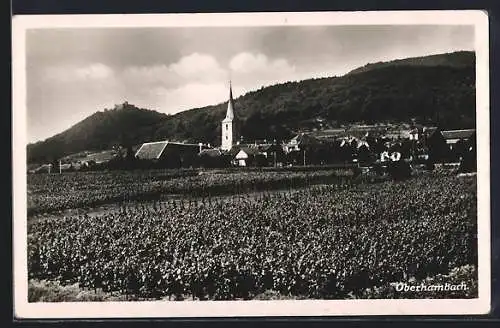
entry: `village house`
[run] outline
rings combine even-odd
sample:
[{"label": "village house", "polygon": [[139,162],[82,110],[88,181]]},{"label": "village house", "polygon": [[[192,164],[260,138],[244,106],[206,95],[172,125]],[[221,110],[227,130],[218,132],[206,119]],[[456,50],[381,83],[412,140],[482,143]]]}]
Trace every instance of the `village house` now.
[{"label": "village house", "polygon": [[473,136],[476,132],[475,129],[465,129],[461,130],[452,130],[440,131],[443,136],[445,140],[447,145],[452,146],[456,144],[460,141],[466,141],[473,137]]},{"label": "village house", "polygon": [[202,150],[208,147],[202,144],[193,144],[165,141],[159,141],[155,142],[148,142],[143,144],[137,151],[134,158],[141,160],[148,160],[161,165],[161,166],[174,168],[179,167],[187,167],[195,165],[197,157],[201,150]]},{"label": "village house", "polygon": [[320,141],[314,137],[309,134],[304,133],[300,133],[294,137],[287,143],[286,142],[283,146],[285,153],[288,153],[296,151],[302,151],[312,146],[321,144],[320,143]]},{"label": "village house", "polygon": [[266,166],[281,166],[283,163],[285,159],[285,153],[282,146],[275,143],[270,143],[272,144],[259,144],[256,146],[260,153],[261,154],[263,155],[266,160]]},{"label": "village house", "polygon": [[238,166],[242,167],[253,166],[261,166],[264,164],[262,160],[263,155],[261,154],[257,148],[253,148],[244,146],[246,147],[241,147],[234,157],[234,163]]},{"label": "village house", "polygon": [[434,161],[438,161],[445,162],[443,161],[458,162],[462,158],[468,154],[466,153],[475,150],[475,139],[476,133],[475,129],[457,130],[444,130],[437,129],[426,139],[426,143],[430,151],[430,156]]}]

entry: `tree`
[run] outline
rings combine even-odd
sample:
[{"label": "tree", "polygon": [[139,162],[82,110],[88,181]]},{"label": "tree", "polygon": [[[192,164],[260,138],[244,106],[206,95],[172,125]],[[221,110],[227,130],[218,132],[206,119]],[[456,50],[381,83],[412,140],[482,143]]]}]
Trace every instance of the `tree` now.
[{"label": "tree", "polygon": [[362,145],[358,148],[357,153],[358,151],[358,159],[360,163],[366,163],[369,161],[370,153],[369,149],[366,145]]},{"label": "tree", "polygon": [[439,130],[435,130],[432,134],[427,140],[426,142],[429,149],[429,160],[433,163],[443,162],[448,156],[449,149],[443,136]]},{"label": "tree", "polygon": [[391,177],[395,180],[403,180],[409,178],[411,175],[411,169],[410,164],[402,160],[398,160],[400,161],[396,161],[390,162],[390,163],[388,167],[388,171]]},{"label": "tree", "polygon": [[136,159],[135,154],[134,152],[131,144],[128,144],[126,147],[126,160],[130,162]]},{"label": "tree", "polygon": [[51,167],[50,172],[53,173],[59,173],[60,167],[60,159],[56,157],[54,157],[50,163]]}]

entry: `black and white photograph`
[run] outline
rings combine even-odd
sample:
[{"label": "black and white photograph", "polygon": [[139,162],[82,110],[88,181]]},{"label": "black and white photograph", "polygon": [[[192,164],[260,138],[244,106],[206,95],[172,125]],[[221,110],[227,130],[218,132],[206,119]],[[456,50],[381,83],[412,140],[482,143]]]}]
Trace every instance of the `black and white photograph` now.
[{"label": "black and white photograph", "polygon": [[185,317],[480,314],[490,310],[490,232],[488,16],[479,10],[478,11],[352,12],[13,16],[13,218],[15,315],[22,318]]}]

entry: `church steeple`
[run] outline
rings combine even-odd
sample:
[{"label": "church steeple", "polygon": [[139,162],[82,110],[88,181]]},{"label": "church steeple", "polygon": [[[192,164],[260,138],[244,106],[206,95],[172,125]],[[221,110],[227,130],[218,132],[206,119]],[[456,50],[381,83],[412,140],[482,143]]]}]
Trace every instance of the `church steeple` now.
[{"label": "church steeple", "polygon": [[229,97],[227,109],[225,120],[233,120],[234,118],[233,104],[232,87],[231,81],[229,81]]},{"label": "church steeple", "polygon": [[229,150],[233,147],[234,133],[233,121],[234,119],[234,108],[232,92],[232,88],[231,81],[229,81],[229,97],[226,114],[224,120],[222,120],[222,124],[221,149],[224,150]]}]

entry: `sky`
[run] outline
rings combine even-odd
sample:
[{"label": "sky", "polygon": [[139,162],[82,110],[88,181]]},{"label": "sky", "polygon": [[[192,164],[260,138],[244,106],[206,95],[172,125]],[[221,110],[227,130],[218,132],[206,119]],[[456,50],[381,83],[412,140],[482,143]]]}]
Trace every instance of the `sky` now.
[{"label": "sky", "polygon": [[26,42],[27,113],[28,142],[33,142],[45,139],[67,129],[91,114],[127,101],[136,106],[170,114],[193,108],[216,104],[227,101],[229,80],[232,80],[234,98],[263,86],[317,77],[338,76],[367,63],[464,50],[474,50],[474,26],[456,25],[357,26],[197,27],[31,29],[27,31]]}]

